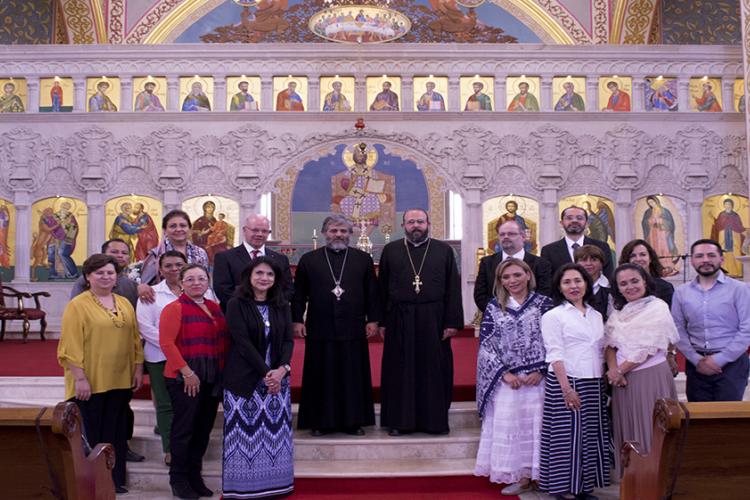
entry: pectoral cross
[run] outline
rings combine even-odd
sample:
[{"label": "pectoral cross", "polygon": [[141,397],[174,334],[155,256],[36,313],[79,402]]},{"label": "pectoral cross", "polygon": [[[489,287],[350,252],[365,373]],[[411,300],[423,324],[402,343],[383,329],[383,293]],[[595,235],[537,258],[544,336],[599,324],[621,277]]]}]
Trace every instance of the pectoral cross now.
[{"label": "pectoral cross", "polygon": [[421,280],[419,275],[415,275],[415,278],[412,284],[414,285],[415,293],[419,294],[421,290],[420,286],[424,284]]},{"label": "pectoral cross", "polygon": [[337,283],[335,287],[331,290],[334,295],[336,296],[336,300],[340,300],[341,296],[345,291],[341,286]]}]

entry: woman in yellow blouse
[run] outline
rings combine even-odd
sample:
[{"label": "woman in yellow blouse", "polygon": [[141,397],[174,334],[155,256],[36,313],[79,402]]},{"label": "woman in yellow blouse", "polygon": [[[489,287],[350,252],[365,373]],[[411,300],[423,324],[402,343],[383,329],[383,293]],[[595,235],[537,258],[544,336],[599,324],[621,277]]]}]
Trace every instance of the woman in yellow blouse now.
[{"label": "woman in yellow blouse", "polygon": [[125,461],[127,449],[127,408],[131,391],[140,389],[143,376],[143,353],[134,310],[127,298],[111,293],[120,270],[115,258],[102,254],[94,254],[84,262],[82,271],[86,279],[87,291],[70,300],[63,313],[61,333],[57,354],[60,365],[64,368],[66,399],[74,401],[81,410],[85,434],[88,444],[93,447],[102,441],[114,444],[116,461],[112,474],[116,492],[125,494]]}]

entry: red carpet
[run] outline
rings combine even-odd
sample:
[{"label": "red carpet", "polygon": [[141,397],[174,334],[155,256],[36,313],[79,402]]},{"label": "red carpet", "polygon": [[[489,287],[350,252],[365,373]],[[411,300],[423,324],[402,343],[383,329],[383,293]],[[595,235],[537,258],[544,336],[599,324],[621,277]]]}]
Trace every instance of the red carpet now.
[{"label": "red carpet", "polygon": [[469,476],[449,477],[388,478],[358,479],[295,479],[295,492],[290,498],[305,500],[349,499],[354,498],[365,500],[414,500],[418,499],[431,500],[446,500],[518,499],[518,496],[504,496],[500,494],[501,486],[489,482],[488,478]]},{"label": "red carpet", "polygon": [[[45,341],[31,340],[24,344],[19,340],[6,340],[0,343],[0,376],[62,376],[63,370],[57,363],[56,356],[57,340],[49,340]],[[454,356],[454,384],[453,401],[475,401],[476,356],[479,340],[465,333],[453,339],[452,344]],[[304,341],[296,339],[292,363],[292,396],[295,403],[299,400],[304,354]],[[375,400],[379,402],[382,351],[383,342],[369,342],[371,369]],[[147,386],[136,393],[136,398],[150,399],[150,391]]]}]

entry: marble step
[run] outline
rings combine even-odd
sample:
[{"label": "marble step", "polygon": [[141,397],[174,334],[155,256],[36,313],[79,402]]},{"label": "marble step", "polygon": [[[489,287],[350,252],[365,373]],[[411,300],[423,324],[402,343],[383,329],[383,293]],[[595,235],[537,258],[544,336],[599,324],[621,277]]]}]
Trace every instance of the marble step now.
[{"label": "marble step", "polygon": [[[324,461],[337,460],[361,460],[432,459],[436,458],[447,459],[471,458],[476,456],[480,432],[479,428],[453,429],[450,434],[439,436],[417,433],[396,437],[387,436],[387,430],[371,427],[367,427],[365,436],[356,437],[343,434],[333,434],[320,437],[312,437],[308,431],[295,431],[294,438],[295,459]],[[149,463],[159,463],[162,459],[161,439],[153,431],[151,427],[136,426],[133,439],[130,440],[130,448],[140,454],[144,455]],[[220,461],[222,452],[222,434],[220,430],[213,430],[206,456],[206,461]]]}]

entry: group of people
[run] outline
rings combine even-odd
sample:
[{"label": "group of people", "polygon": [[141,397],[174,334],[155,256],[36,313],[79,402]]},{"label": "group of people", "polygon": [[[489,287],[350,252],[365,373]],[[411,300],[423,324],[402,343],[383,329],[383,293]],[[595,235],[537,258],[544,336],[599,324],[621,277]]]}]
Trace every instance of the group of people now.
[{"label": "group of people", "polygon": [[541,258],[524,251],[525,232],[516,220],[500,222],[496,228],[501,251],[481,259],[474,292],[475,304],[483,311],[477,369],[477,404],[482,423],[475,473],[507,485],[501,492],[512,496],[536,487],[560,499],[594,499],[593,490],[609,485],[611,466],[618,478],[624,470],[619,455],[624,442],[636,442],[643,453],[650,452],[654,406],[659,398],[676,399],[677,349],[686,357],[687,395],[689,401],[717,401],[742,400],[748,381],[748,347],[750,343],[750,287],[723,274],[721,244],[704,238],[691,244],[690,259],[698,277],[676,289],[661,277],[662,267],[656,252],[645,240],[637,239],[625,244],[616,270],[607,243],[586,237],[587,212],[573,205],[562,211],[560,223],[566,236],[542,248]]},{"label": "group of people", "polygon": [[113,479],[117,493],[126,493],[126,457],[138,455],[127,449],[134,421],[128,403],[148,372],[165,462],[169,466],[171,491],[181,499],[213,495],[202,479],[202,464],[220,402],[224,409],[222,490],[224,499],[286,495],[293,491],[293,443],[290,377],[294,336],[306,339],[298,427],[318,436],[339,431],[358,436],[375,423],[368,344],[368,337],[384,335],[381,424],[394,436],[415,432],[447,434],[453,374],[450,340],[463,326],[460,283],[454,252],[448,244],[431,238],[428,212],[417,209],[404,212],[403,225],[405,237],[384,247],[377,278],[371,255],[350,246],[353,223],[342,215],[327,216],[321,229],[327,244],[302,256],[293,281],[288,258],[265,246],[271,231],[269,219],[253,214],[245,220],[242,245],[215,255],[213,276],[208,275],[206,251],[191,242],[191,221],[187,213],[176,209],[163,216],[163,241],[148,253],[138,284],[123,272],[132,259],[132,247],[122,239],[110,239],[83,263],[83,277],[76,283],[63,317],[58,359],[65,372],[66,398],[80,405],[87,444],[113,443],[116,458]]}]

